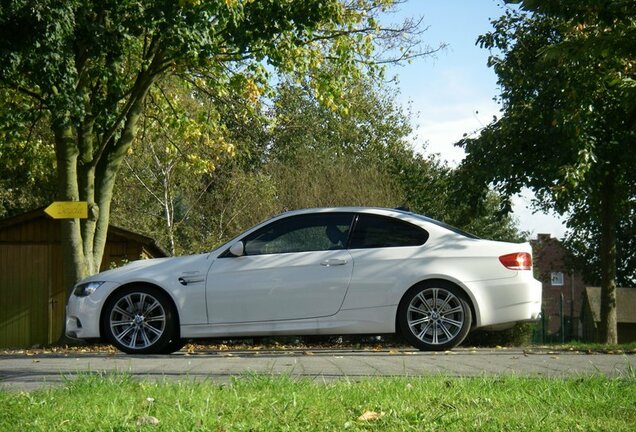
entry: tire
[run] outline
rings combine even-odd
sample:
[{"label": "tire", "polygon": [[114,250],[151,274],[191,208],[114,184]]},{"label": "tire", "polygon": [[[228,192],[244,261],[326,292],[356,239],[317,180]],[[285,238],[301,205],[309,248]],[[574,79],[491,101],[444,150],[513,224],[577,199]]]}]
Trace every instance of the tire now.
[{"label": "tire", "polygon": [[178,320],[172,303],[165,293],[156,288],[141,286],[131,286],[115,293],[106,303],[102,316],[102,328],[107,339],[118,349],[129,354],[168,354],[181,348],[179,336]]},{"label": "tire", "polygon": [[470,306],[464,293],[456,286],[448,282],[440,281],[417,285],[407,292],[403,298],[398,309],[398,324],[402,334],[411,345],[423,351],[440,351],[449,350],[460,344],[468,334],[472,323],[472,315]]},{"label": "tire", "polygon": [[168,344],[162,352],[164,354],[170,354],[176,352],[180,350],[188,343],[188,339],[173,338]]}]

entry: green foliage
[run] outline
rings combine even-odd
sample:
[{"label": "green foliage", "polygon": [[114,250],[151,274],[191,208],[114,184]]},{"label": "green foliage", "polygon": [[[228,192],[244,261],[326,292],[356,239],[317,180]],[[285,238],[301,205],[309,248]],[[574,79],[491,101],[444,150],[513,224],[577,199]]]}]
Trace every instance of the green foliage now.
[{"label": "green foliage", "polygon": [[[283,172],[295,172],[299,175],[297,184],[321,186],[328,195],[318,199],[316,192],[299,195],[300,201],[284,203],[287,208],[322,205],[349,205],[406,206],[412,210],[446,222],[486,238],[505,241],[524,241],[523,234],[519,234],[515,221],[498,213],[499,197],[491,192],[480,201],[480,212],[475,211],[465,202],[455,202],[452,192],[456,186],[454,171],[434,158],[420,155],[411,148],[409,137],[412,133],[410,112],[402,110],[395,104],[395,95],[388,88],[361,81],[348,88],[349,110],[345,113],[332,111],[317,103],[301,89],[285,85],[281,87],[274,107],[275,119],[271,150],[272,157],[286,166]],[[333,175],[342,166],[340,175]],[[320,172],[326,173],[321,179]]]},{"label": "green foliage", "polygon": [[397,107],[391,95],[368,79],[354,83],[346,89],[349,109],[345,111],[335,111],[323,105],[304,89],[285,83],[279,87],[273,108],[269,114],[274,126],[271,132],[268,159],[265,169],[279,187],[279,204],[281,208],[293,209],[307,207],[355,205],[365,205],[387,207],[399,204],[400,192],[389,168],[397,155],[410,152],[407,141],[411,129],[409,117]]},{"label": "green foliage", "polygon": [[[571,230],[565,240],[564,245],[572,255],[574,265],[583,272],[585,281],[592,286],[599,286],[601,282],[601,263],[599,246],[601,242],[601,232],[597,226],[587,227],[582,224],[575,230]],[[617,243],[616,248],[616,264],[617,273],[616,282],[619,287],[636,287],[636,206],[632,206],[628,215],[619,221],[616,230]]]},{"label": "green foliage", "polygon": [[[494,22],[495,30],[480,37],[479,44],[492,52],[489,62],[497,74],[502,88],[500,99],[505,111],[505,116],[488,126],[479,139],[467,139],[462,142],[470,156],[465,165],[475,174],[494,183],[497,189],[509,196],[520,191],[522,186],[527,185],[535,189],[544,206],[553,206],[560,212],[577,210],[591,193],[599,194],[599,189],[589,185],[602,185],[610,170],[617,173],[621,182],[627,167],[633,165],[634,157],[630,144],[634,138],[632,128],[629,123],[631,112],[621,102],[622,96],[620,88],[608,86],[604,76],[617,68],[614,57],[600,63],[599,59],[589,55],[564,55],[569,33],[577,31],[570,28],[571,23],[543,15],[529,15],[507,12],[505,16]],[[486,160],[493,161],[480,167],[479,163]],[[600,212],[597,206],[592,206],[591,211]]]},{"label": "green foliage", "polygon": [[[114,198],[115,206],[120,206],[115,213],[115,221],[122,224],[144,230],[166,245],[171,254],[175,254],[177,245],[175,237],[178,233],[179,227],[189,216],[192,211],[199,211],[198,198],[207,190],[206,178],[235,153],[234,145],[226,140],[227,129],[222,117],[227,117],[230,112],[235,115],[242,114],[237,107],[244,108],[243,100],[238,98],[233,106],[217,104],[211,94],[195,92],[189,84],[173,79],[164,79],[149,93],[141,122],[140,132],[128,153],[138,155],[125,158],[123,174]],[[151,217],[139,218],[140,213]]]},{"label": "green foliage", "polygon": [[[622,286],[636,286],[636,251],[634,219],[636,212],[636,177],[631,167],[636,160],[634,145],[636,130],[636,49],[632,43],[636,34],[636,25],[633,19],[636,14],[636,3],[617,0],[595,0],[551,2],[524,0],[521,6],[535,12],[554,16],[567,26],[559,43],[545,48],[542,54],[554,62],[563,57],[587,63],[590,70],[589,80],[595,80],[591,86],[572,95],[575,100],[579,98],[581,104],[589,103],[588,112],[603,110],[596,116],[600,117],[590,128],[591,151],[583,150],[579,152],[584,165],[599,164],[601,169],[591,170],[589,180],[601,185],[606,182],[598,170],[616,176],[620,197],[616,203],[617,283]],[[590,284],[600,284],[602,279],[600,258],[602,233],[599,224],[591,226],[589,222],[590,216],[599,218],[597,206],[579,202],[575,209],[571,209],[570,231],[566,243],[580,263]],[[585,92],[593,92],[593,96],[586,99]],[[570,172],[570,178],[577,178],[576,174]]]},{"label": "green foliage", "polygon": [[[41,206],[48,205],[55,195],[55,157],[50,132],[46,127],[43,117],[44,113],[40,110],[23,110],[24,106],[28,104],[24,97],[17,92],[0,89],[0,167],[0,218],[11,216]],[[7,124],[22,124],[22,127],[7,127]]]},{"label": "green foliage", "polygon": [[392,171],[398,180],[403,194],[403,204],[411,210],[445,222],[483,238],[502,241],[521,242],[527,240],[527,233],[519,232],[516,220],[510,216],[503,214],[499,211],[502,201],[499,195],[491,191],[485,191],[484,195],[471,204],[467,198],[461,174],[442,164],[434,158],[429,158],[413,153],[407,157],[397,158]]},{"label": "green foliage", "polygon": [[[319,102],[308,89],[285,82],[278,87],[273,107],[270,112],[270,116],[274,121],[272,132],[271,158],[285,162],[292,160],[298,155],[309,152],[319,153],[326,158],[341,156],[349,156],[355,159],[372,159],[376,161],[389,163],[391,157],[408,153],[408,137],[412,130],[410,122],[410,113],[399,108],[395,102],[395,95],[386,87],[382,87],[368,77],[347,84],[344,95],[348,101],[348,110],[333,110]],[[337,75],[335,65],[328,71]]]}]

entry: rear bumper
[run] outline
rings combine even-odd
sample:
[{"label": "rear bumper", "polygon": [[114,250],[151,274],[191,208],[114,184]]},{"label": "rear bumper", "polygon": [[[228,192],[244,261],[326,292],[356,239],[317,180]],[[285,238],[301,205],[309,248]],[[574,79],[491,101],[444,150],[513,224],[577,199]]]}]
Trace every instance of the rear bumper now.
[{"label": "rear bumper", "polygon": [[540,316],[542,303],[542,284],[533,278],[530,271],[519,271],[516,277],[503,279],[471,282],[466,285],[475,298],[474,303],[476,307],[475,327],[495,326],[538,320]]}]

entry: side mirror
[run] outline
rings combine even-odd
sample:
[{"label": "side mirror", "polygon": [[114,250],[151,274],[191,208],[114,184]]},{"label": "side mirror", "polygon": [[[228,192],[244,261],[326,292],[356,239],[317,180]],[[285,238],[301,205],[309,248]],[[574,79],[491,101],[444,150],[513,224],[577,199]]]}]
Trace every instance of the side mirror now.
[{"label": "side mirror", "polygon": [[229,252],[234,256],[239,257],[244,255],[245,251],[245,247],[243,242],[242,241],[238,241],[230,247]]}]

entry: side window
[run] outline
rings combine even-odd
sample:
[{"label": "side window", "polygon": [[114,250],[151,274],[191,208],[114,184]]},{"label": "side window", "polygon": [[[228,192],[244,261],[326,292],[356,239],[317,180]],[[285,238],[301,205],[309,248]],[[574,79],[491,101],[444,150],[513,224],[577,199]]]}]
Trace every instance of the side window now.
[{"label": "side window", "polygon": [[361,214],[358,218],[350,242],[350,249],[377,248],[416,246],[424,244],[428,238],[428,232],[425,230],[413,224],[393,218],[375,215]]},{"label": "side window", "polygon": [[292,216],[272,223],[251,234],[244,239],[246,255],[276,254],[325,250],[345,249],[353,216],[345,213],[334,213],[330,214],[316,214]]}]

